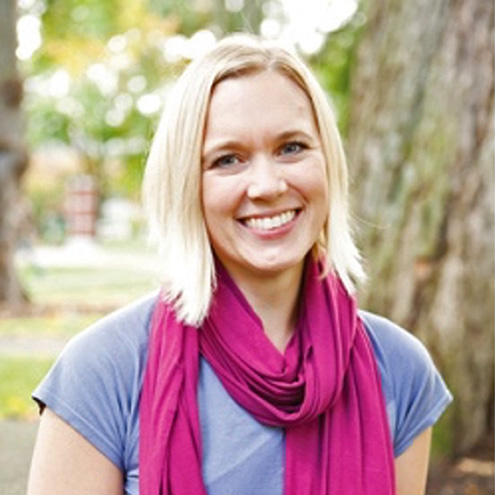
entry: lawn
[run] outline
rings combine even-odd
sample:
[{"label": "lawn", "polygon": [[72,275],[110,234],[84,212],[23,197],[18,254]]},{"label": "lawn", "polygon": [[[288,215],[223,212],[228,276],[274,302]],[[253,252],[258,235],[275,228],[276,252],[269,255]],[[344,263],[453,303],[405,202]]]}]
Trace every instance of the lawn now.
[{"label": "lawn", "polygon": [[151,274],[128,267],[106,269],[98,268],[82,268],[52,267],[43,269],[24,268],[21,272],[24,285],[32,301],[38,305],[55,305],[70,306],[76,305],[84,307],[116,307],[131,301],[156,287],[156,282]]},{"label": "lawn", "polygon": [[53,338],[66,339],[74,335],[91,324],[104,314],[101,312],[86,312],[82,313],[76,310],[62,310],[53,308],[41,316],[8,317],[0,319],[0,339],[17,338]]},{"label": "lawn", "polygon": [[43,357],[29,357],[0,355],[0,419],[12,418],[19,419],[31,419],[37,416],[37,407],[30,397],[33,390],[48,370],[53,362],[53,358]]}]

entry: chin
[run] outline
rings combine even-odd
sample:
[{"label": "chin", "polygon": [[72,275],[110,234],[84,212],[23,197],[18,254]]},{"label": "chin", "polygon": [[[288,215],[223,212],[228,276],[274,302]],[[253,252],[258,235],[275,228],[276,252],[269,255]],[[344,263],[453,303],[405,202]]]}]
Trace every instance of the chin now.
[{"label": "chin", "polygon": [[306,255],[304,253],[303,255],[286,258],[280,256],[272,257],[274,258],[252,260],[249,264],[252,271],[258,273],[264,273],[267,275],[275,275],[285,271],[288,271],[299,268],[303,263]]}]

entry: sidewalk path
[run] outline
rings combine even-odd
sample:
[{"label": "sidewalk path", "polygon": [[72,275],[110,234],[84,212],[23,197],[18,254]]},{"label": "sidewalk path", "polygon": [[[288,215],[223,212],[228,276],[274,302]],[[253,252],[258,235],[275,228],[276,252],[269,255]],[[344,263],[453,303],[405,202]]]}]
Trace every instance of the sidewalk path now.
[{"label": "sidewalk path", "polygon": [[138,251],[122,251],[107,248],[89,240],[81,239],[73,239],[61,246],[40,245],[30,249],[19,249],[16,255],[17,263],[34,265],[40,267],[103,268],[120,268],[124,266],[133,267],[141,271],[155,273],[157,268],[160,264],[159,256],[156,252],[145,247]]},{"label": "sidewalk path", "polygon": [[17,421],[5,420],[7,421],[0,421],[0,494],[5,495],[26,495],[27,482],[30,463],[37,427],[37,422]]},{"label": "sidewalk path", "polygon": [[11,356],[25,356],[36,355],[36,357],[57,357],[60,353],[70,338],[69,336],[65,338],[59,337],[42,337],[38,336],[34,337],[24,336],[13,336],[9,335],[5,336],[0,335],[0,357],[4,355]]}]

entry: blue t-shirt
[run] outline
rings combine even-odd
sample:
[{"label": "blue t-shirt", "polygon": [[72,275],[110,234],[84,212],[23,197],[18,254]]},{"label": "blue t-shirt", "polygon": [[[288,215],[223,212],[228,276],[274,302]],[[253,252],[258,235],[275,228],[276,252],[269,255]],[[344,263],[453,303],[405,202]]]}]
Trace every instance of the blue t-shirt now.
[{"label": "blue t-shirt", "polygon": [[[139,495],[138,480],[139,397],[146,365],[150,320],[157,294],[155,293],[104,318],[74,338],[66,347],[49,373],[33,394],[34,398],[51,409],[75,429],[125,473],[125,495]],[[207,362],[201,358],[198,397],[203,446],[203,473],[208,492],[217,495],[282,495],[285,448],[284,430],[260,424],[230,397]],[[361,311],[362,317],[376,356],[381,376],[395,456],[402,454],[419,433],[435,423],[452,398],[424,346],[413,336],[384,318]]]}]

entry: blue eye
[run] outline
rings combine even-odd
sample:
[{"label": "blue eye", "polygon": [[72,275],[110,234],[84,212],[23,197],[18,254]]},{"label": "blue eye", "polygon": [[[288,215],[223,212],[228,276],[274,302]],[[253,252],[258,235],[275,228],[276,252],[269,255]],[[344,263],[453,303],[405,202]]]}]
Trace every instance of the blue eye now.
[{"label": "blue eye", "polygon": [[231,154],[227,154],[216,159],[213,163],[213,167],[227,167],[232,166],[238,163],[239,161],[238,157],[235,156],[237,155]]},{"label": "blue eye", "polygon": [[298,142],[291,142],[284,144],[281,149],[281,154],[288,154],[290,155],[299,153],[304,150],[308,148],[307,147],[304,143]]}]

